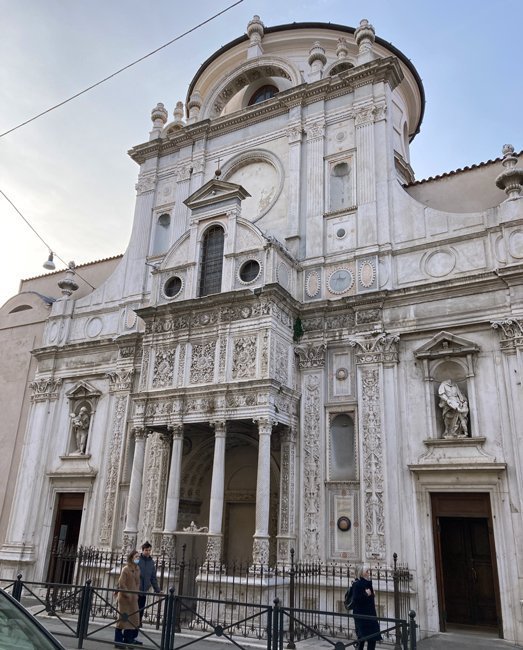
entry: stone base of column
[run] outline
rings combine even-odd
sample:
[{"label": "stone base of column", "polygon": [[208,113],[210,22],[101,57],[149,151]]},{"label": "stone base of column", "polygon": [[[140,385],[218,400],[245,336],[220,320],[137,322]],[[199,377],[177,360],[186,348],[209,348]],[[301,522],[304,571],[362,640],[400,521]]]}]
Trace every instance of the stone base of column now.
[{"label": "stone base of column", "polygon": [[209,534],[207,538],[206,562],[219,568],[221,564],[222,554],[222,546],[223,538],[222,534],[218,535]]},{"label": "stone base of column", "polygon": [[253,564],[255,568],[257,564],[258,565],[263,565],[267,568],[269,561],[269,536],[255,536],[253,544]]},{"label": "stone base of column", "polygon": [[123,535],[122,546],[122,552],[125,554],[129,553],[131,550],[136,549],[137,539],[137,532],[131,531],[125,531]]},{"label": "stone base of column", "polygon": [[168,558],[174,559],[175,555],[176,540],[176,536],[174,533],[170,533],[164,532],[162,535],[162,539],[161,543],[162,551]]}]

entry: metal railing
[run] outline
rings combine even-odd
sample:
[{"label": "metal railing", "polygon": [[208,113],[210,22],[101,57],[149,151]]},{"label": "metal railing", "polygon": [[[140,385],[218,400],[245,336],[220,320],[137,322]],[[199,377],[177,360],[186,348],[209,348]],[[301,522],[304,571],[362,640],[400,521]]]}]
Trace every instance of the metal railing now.
[{"label": "metal railing", "polygon": [[[139,629],[146,648],[153,650],[173,650],[176,635],[185,627],[192,639],[177,648],[195,644],[200,640],[216,637],[242,649],[247,639],[255,636],[267,650],[295,649],[301,641],[316,638],[338,650],[357,645],[353,621],[358,618],[372,618],[340,612],[283,605],[279,598],[268,604],[177,595],[171,586],[167,594],[150,594],[150,600],[144,612],[145,621],[149,610],[161,613],[155,616],[155,625],[146,625]],[[5,590],[10,590],[13,597],[20,602],[31,603],[33,615],[49,615],[62,626],[58,635],[77,639],[77,648],[83,648],[84,640],[95,640],[100,643],[114,644],[108,631],[121,616],[113,589],[94,586],[89,579],[84,585],[24,582],[20,574],[15,582],[0,581]],[[398,650],[414,650],[416,646],[416,628],[415,613],[411,610],[406,618],[377,616],[383,638]]]},{"label": "metal railing", "polygon": [[[335,629],[340,623],[335,624],[333,617],[344,613],[344,593],[355,575],[356,566],[349,564],[329,564],[295,561],[293,550],[290,563],[279,563],[273,566],[235,562],[228,564],[195,559],[186,560],[184,546],[179,560],[163,553],[155,557],[157,576],[161,591],[166,594],[171,587],[180,597],[206,599],[212,603],[208,616],[232,621],[236,618],[242,603],[253,603],[257,606],[266,606],[277,598],[281,607],[300,608],[310,612],[304,624],[291,629],[297,639],[306,638],[311,629]],[[84,584],[88,579],[95,588],[116,589],[119,576],[126,561],[125,555],[119,551],[107,551],[89,547],[67,548],[57,545],[52,550],[48,576],[51,583],[65,583]],[[393,567],[377,565],[370,570],[376,597],[377,616],[384,618],[407,619],[415,596],[412,586],[412,577],[407,566],[398,564],[395,553]],[[143,620],[159,629],[163,620],[162,608],[157,605],[147,608]],[[48,595],[52,607],[52,601],[58,599],[65,605],[74,609],[75,604],[67,599],[66,594],[69,588],[66,586],[57,591],[54,587]],[[195,628],[199,624],[187,612],[178,617],[178,626]],[[104,602],[95,599],[93,606],[98,617],[110,616],[110,610]],[[252,628],[244,633],[262,639],[262,632]],[[329,617],[319,612],[331,612]]]}]

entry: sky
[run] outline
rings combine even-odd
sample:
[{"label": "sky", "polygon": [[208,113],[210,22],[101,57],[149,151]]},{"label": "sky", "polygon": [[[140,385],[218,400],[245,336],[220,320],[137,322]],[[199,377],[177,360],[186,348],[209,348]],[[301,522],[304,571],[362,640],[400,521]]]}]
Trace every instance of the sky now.
[{"label": "sky", "polygon": [[[126,153],[132,146],[148,141],[151,108],[163,101],[171,117],[176,101],[185,100],[187,88],[197,69],[215,50],[245,33],[247,22],[257,13],[266,26],[305,21],[331,22],[357,27],[363,17],[375,26],[376,34],[402,51],[413,63],[423,81],[427,103],[422,127],[411,146],[411,163],[418,180],[500,156],[502,144],[511,143],[520,152],[523,148],[523,84],[521,80],[521,26],[523,22],[522,0],[285,0],[244,0],[223,15],[100,86],[0,139],[0,187],[46,242],[42,242],[0,194],[2,253],[0,257],[0,305],[17,292],[21,279],[41,275],[50,249],[67,263],[73,259],[77,265],[124,253],[131,232],[138,167]],[[234,3],[235,0],[202,0],[190,3],[173,0],[26,0],[0,0],[0,134],[57,104],[176,37]],[[57,270],[66,266],[56,258]]]}]

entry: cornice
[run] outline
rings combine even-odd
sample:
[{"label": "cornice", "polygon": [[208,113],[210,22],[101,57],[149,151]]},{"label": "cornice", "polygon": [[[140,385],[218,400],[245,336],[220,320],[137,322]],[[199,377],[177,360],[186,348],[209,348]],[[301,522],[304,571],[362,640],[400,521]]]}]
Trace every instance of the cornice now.
[{"label": "cornice", "polygon": [[273,98],[262,103],[213,120],[208,119],[179,129],[174,134],[145,143],[137,145],[128,151],[129,156],[140,165],[148,159],[173,153],[184,144],[212,135],[216,136],[232,132],[247,125],[255,124],[287,113],[289,109],[297,105],[308,105],[323,99],[327,100],[351,92],[356,88],[373,83],[388,82],[393,90],[402,80],[404,76],[399,63],[395,57],[386,57],[342,72],[332,77],[325,78],[310,84],[303,84],[280,93]]}]

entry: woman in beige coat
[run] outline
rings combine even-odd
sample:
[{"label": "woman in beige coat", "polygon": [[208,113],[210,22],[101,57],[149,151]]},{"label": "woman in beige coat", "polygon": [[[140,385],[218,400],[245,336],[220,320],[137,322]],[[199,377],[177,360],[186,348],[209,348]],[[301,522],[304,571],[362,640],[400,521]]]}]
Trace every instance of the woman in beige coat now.
[{"label": "woman in beige coat", "polygon": [[140,587],[140,570],[138,566],[139,559],[139,555],[138,551],[134,550],[127,555],[127,563],[123,568],[118,582],[117,603],[117,607],[119,618],[116,623],[115,636],[115,647],[120,648],[125,648],[127,644],[133,644],[142,645],[142,642],[136,640],[140,623],[138,600],[138,593],[128,593],[131,592],[138,592]]}]

